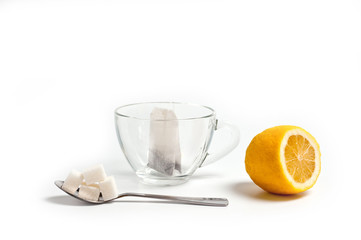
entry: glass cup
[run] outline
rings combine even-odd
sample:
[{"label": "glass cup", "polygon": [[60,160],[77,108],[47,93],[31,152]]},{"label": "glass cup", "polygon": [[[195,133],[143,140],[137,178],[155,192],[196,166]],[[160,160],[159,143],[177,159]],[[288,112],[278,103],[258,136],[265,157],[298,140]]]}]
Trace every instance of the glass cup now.
[{"label": "glass cup", "polygon": [[[230,152],[238,145],[240,137],[238,128],[230,124],[218,121],[214,110],[209,107],[194,104],[170,102],[152,102],[150,103],[139,103],[127,105],[119,107],[115,110],[115,122],[118,139],[122,150],[128,162],[135,172],[137,176],[141,178],[144,183],[162,185],[174,185],[186,182],[199,167],[202,167],[218,160]],[[230,133],[229,141],[220,152],[212,153],[208,151],[214,132],[219,130],[226,131]]]}]

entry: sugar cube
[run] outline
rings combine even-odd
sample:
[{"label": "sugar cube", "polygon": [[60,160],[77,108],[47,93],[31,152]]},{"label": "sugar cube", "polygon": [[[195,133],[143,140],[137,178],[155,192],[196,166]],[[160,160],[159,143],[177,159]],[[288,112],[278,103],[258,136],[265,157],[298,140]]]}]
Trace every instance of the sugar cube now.
[{"label": "sugar cube", "polygon": [[102,194],[103,200],[105,201],[111,199],[112,199],[118,196],[117,189],[117,188],[114,177],[112,176],[108,176],[104,181],[100,182],[99,183],[100,191]]},{"label": "sugar cube", "polygon": [[88,185],[99,182],[100,182],[106,179],[106,174],[103,165],[99,164],[99,165],[94,166],[87,169],[83,172],[83,174],[86,185]]},{"label": "sugar cube", "polygon": [[100,189],[99,188],[94,186],[90,186],[84,185],[82,184],[79,189],[79,193],[78,197],[84,199],[92,201],[97,201],[99,197],[100,193]]},{"label": "sugar cube", "polygon": [[87,185],[83,179],[83,182],[80,184],[83,185],[90,186],[99,188],[99,184],[95,183]]},{"label": "sugar cube", "polygon": [[72,170],[69,174],[65,180],[63,186],[62,184],[62,189],[70,193],[75,193],[81,184],[83,180],[83,176],[82,173],[76,170]]}]

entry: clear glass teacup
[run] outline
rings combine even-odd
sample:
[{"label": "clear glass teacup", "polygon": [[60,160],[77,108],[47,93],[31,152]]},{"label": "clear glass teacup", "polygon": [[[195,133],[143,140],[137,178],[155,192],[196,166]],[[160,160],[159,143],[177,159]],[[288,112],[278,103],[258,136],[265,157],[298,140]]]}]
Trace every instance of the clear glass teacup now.
[{"label": "clear glass teacup", "polygon": [[[239,144],[239,130],[233,125],[217,121],[215,112],[212,108],[195,104],[171,102],[151,102],[149,103],[139,103],[127,105],[119,107],[115,110],[115,122],[118,139],[123,152],[126,158],[138,177],[142,179],[144,183],[163,185],[173,185],[183,183],[187,181],[197,169],[213,162],[221,158],[233,150]],[[209,153],[208,150],[215,130],[220,130],[220,128],[230,133],[229,141],[223,149],[217,153]]]}]

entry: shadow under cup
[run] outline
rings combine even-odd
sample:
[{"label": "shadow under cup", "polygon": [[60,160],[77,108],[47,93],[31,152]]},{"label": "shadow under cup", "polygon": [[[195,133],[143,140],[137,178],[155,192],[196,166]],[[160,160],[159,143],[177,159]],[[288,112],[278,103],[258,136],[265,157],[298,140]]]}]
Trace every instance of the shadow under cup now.
[{"label": "shadow under cup", "polygon": [[179,103],[140,103],[120,107],[115,110],[115,121],[117,134],[120,145],[127,160],[137,175],[146,183],[166,185],[170,185],[179,184],[187,181],[197,168],[201,166],[207,155],[207,151],[212,138],[213,133],[216,127],[216,118],[214,110],[208,107],[193,104]]}]

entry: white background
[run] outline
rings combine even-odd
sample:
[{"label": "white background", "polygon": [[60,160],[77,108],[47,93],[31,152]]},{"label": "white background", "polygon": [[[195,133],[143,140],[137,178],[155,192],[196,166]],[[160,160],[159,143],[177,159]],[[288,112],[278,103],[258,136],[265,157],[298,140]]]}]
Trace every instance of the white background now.
[{"label": "white background", "polygon": [[[71,237],[75,239],[259,239],[325,239],[329,237],[348,239],[360,239],[360,171],[361,167],[360,148],[361,15],[361,1],[329,1],[309,0],[301,1],[163,0],[94,0],[36,1],[0,0],[0,105],[1,213],[1,234],[8,239],[63,239]],[[177,101],[204,104],[216,109],[218,118],[238,125],[243,137],[237,149],[217,163],[198,170],[188,183],[174,187],[156,187],[140,184],[125,159],[118,144],[114,130],[113,111],[119,105],[145,101]],[[299,195],[284,197],[266,193],[252,183],[245,170],[244,163],[245,150],[252,138],[263,129],[282,124],[291,124],[301,126],[313,134],[321,146],[322,160],[322,171],[317,183],[311,190]],[[69,197],[54,186],[53,180],[64,179],[73,167],[80,170],[97,163],[103,163],[108,174],[115,174],[120,192],[130,191],[193,196],[227,197],[231,204],[225,208],[139,202],[130,199],[115,203],[98,206],[89,206]]]}]

